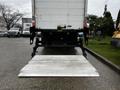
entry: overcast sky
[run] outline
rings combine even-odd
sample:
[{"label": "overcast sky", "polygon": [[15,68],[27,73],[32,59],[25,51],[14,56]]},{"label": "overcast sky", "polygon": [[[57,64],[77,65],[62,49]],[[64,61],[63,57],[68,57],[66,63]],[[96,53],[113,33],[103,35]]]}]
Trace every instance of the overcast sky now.
[{"label": "overcast sky", "polygon": [[[112,14],[113,19],[116,19],[118,12],[120,8],[120,0],[88,0],[88,14],[94,14],[95,15],[102,16],[104,9],[105,4],[107,3],[108,5],[108,12],[109,10]],[[0,3],[8,4],[8,5],[12,6],[12,7],[17,9],[21,11],[19,12],[23,12],[27,14],[26,18],[27,16],[31,17],[31,0],[0,0]]]}]

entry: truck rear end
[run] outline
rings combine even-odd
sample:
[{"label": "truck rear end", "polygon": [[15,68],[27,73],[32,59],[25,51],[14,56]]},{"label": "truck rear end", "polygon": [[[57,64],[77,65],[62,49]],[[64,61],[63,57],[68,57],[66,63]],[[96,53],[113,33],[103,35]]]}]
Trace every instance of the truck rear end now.
[{"label": "truck rear end", "polygon": [[83,47],[83,44],[81,38],[79,37],[79,33],[82,32],[84,26],[85,16],[86,18],[87,6],[87,0],[32,0],[32,17],[33,27],[36,27],[32,29],[34,30],[32,31],[36,32],[40,32],[40,37],[37,37],[36,40],[36,45],[34,48],[34,52],[39,46],[48,47],[74,47],[78,46]]}]

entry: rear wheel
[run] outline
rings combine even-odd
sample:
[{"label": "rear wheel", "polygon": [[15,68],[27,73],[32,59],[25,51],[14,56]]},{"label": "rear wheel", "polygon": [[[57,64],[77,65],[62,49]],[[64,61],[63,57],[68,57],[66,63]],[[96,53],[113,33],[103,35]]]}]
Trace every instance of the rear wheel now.
[{"label": "rear wheel", "polygon": [[20,37],[20,33],[19,34],[18,32],[17,37]]}]

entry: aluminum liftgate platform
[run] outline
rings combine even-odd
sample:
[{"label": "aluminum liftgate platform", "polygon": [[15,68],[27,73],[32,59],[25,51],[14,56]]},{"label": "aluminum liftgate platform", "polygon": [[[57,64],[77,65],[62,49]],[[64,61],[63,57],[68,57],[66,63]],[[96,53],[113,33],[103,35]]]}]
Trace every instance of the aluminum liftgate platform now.
[{"label": "aluminum liftgate platform", "polygon": [[94,68],[84,56],[80,55],[37,55],[20,71],[20,75],[19,73],[18,77],[24,77],[22,78],[29,77],[98,77],[99,75],[95,68]]}]

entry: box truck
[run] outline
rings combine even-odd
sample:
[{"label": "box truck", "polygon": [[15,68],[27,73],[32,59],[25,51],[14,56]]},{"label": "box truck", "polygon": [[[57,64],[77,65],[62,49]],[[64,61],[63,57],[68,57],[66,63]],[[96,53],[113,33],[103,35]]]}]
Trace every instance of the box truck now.
[{"label": "box truck", "polygon": [[[37,78],[44,77],[69,77],[67,78],[74,77],[98,77],[99,75],[95,68],[92,66],[84,56],[86,55],[85,52],[82,41],[81,37],[81,33],[83,29],[83,26],[86,14],[87,2],[86,0],[32,0],[33,14],[33,27],[30,28],[31,34],[31,38],[32,40],[35,36],[36,38],[36,40],[32,55],[34,56],[28,64],[23,67],[20,72],[19,77],[27,78],[31,77],[29,78],[39,77]],[[35,55],[36,49],[39,47],[81,47],[82,51],[83,51],[83,55]],[[39,36],[38,34],[39,32]]]},{"label": "box truck", "polygon": [[[83,46],[83,42],[81,38],[80,37],[79,33],[83,31],[85,25],[86,19],[85,21],[87,14],[87,0],[32,0],[32,23],[31,38],[37,37],[36,38],[35,46],[33,47],[33,51],[32,56],[34,56],[36,51],[38,47],[81,47],[82,51],[83,51],[83,55],[87,55],[85,54],[85,50]],[[38,31],[40,35],[33,35],[36,33],[38,33]]]},{"label": "box truck", "polygon": [[30,36],[30,30],[29,30],[32,25],[32,18],[22,18],[22,36]]}]

